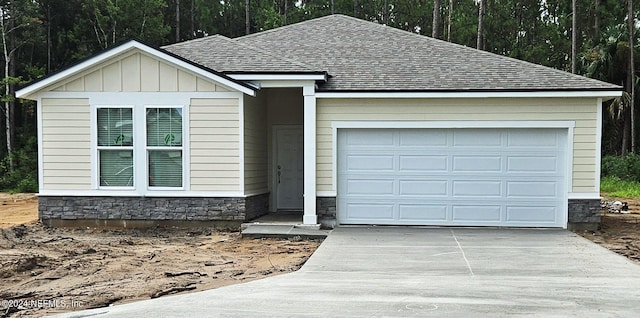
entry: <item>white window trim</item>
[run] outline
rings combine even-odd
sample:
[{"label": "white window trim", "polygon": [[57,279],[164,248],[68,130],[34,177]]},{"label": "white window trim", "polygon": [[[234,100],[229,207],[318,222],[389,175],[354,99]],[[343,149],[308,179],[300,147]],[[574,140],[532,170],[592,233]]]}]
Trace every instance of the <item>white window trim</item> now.
[{"label": "white window trim", "polygon": [[[144,174],[145,178],[144,185],[147,191],[183,191],[186,189],[187,179],[185,178],[185,174],[187,162],[185,160],[185,136],[188,128],[186,124],[189,118],[185,116],[187,107],[184,105],[144,105],[144,122],[142,135],[144,138],[143,143],[145,163],[144,162],[145,172],[140,174]],[[148,146],[147,141],[147,120],[146,115],[148,109],[156,109],[167,109],[178,108],[182,109],[182,139],[180,147],[162,147]],[[178,187],[157,187],[149,185],[149,150],[180,150],[182,153],[182,186]]]},{"label": "white window trim", "polygon": [[[119,195],[132,196],[166,196],[168,191],[174,196],[185,196],[190,189],[190,171],[188,163],[190,162],[189,109],[192,96],[186,93],[164,94],[157,95],[146,93],[134,93],[105,94],[93,95],[89,98],[90,110],[91,169],[91,189],[88,193],[95,195],[109,194],[109,196]],[[183,186],[179,188],[148,187],[148,183],[146,135],[146,108],[181,107],[183,111],[183,144],[182,148],[183,176]],[[99,187],[99,168],[97,140],[97,108],[111,107],[116,108],[133,107],[134,161],[134,187]],[[123,102],[120,104],[112,101],[115,100]],[[50,192],[43,189],[40,193]],[[214,98],[222,98],[216,94]],[[211,97],[211,93],[205,96]],[[238,92],[232,95],[237,96]],[[225,97],[230,94],[223,94]]]},{"label": "white window trim", "polygon": [[136,137],[136,129],[135,125],[132,126],[133,142],[133,146],[123,147],[116,148],[123,150],[131,150],[133,158],[133,186],[101,186],[100,177],[100,150],[107,150],[114,149],[116,147],[100,146],[98,144],[98,123],[97,113],[98,109],[105,109],[109,108],[122,109],[132,109],[132,120],[134,124],[136,120],[135,108],[134,105],[128,104],[123,104],[121,105],[96,105],[92,107],[90,111],[91,121],[91,135],[92,157],[94,158],[92,166],[92,189],[116,191],[124,190],[127,191],[135,190],[137,185],[137,181],[135,177],[137,172],[136,164],[136,153],[135,149],[137,144]]}]

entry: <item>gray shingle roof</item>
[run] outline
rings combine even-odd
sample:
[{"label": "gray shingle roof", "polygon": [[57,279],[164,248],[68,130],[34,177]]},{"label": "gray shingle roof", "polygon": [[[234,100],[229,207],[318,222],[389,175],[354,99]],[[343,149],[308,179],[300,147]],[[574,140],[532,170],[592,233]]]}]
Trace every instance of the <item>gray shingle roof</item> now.
[{"label": "gray shingle roof", "polygon": [[170,45],[163,47],[163,49],[204,66],[220,72],[312,72],[316,69],[301,62],[277,56],[271,53],[265,51],[220,35],[214,35],[206,37]]},{"label": "gray shingle roof", "polygon": [[293,72],[326,71],[332,76],[326,84],[319,86],[320,91],[536,91],[563,90],[620,90],[618,86],[530,63],[486,52],[342,15],[332,15],[233,39],[217,36],[175,44],[167,47],[169,51],[216,70],[224,72]]}]

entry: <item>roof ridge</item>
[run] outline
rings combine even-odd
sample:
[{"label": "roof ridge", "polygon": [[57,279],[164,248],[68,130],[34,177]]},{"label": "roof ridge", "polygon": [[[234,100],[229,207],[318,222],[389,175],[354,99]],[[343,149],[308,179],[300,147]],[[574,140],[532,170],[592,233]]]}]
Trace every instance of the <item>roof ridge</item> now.
[{"label": "roof ridge", "polygon": [[[290,28],[294,26],[299,26],[301,25],[313,23],[318,21],[327,19],[333,17],[349,17],[342,14],[330,14],[327,15],[302,21],[290,24],[285,25],[275,28],[257,32],[250,34],[232,38],[232,40],[246,39],[261,35],[263,35]],[[361,19],[353,18],[359,20]],[[364,19],[360,21],[365,21]]]},{"label": "roof ridge", "polygon": [[209,40],[213,38],[220,38],[230,40],[232,39],[220,34],[212,34],[214,35],[204,36],[206,37],[197,38],[180,42],[175,43],[159,47],[163,49],[170,47],[184,45],[196,42],[200,42]]}]

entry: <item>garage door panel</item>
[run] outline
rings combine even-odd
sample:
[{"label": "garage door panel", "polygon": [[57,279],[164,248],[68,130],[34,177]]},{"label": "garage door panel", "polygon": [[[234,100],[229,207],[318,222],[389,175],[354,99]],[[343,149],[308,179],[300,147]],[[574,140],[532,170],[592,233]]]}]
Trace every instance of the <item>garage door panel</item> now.
[{"label": "garage door panel", "polygon": [[502,164],[502,158],[499,156],[453,156],[453,172],[500,172]]},{"label": "garage door panel", "polygon": [[447,212],[447,205],[441,204],[400,204],[398,208],[399,212],[399,220],[410,221],[420,220],[439,221],[446,221],[448,213]]},{"label": "garage door panel", "polygon": [[351,203],[346,206],[347,214],[347,218],[357,220],[386,221],[390,221],[394,220],[394,204],[390,203],[385,204],[383,203]]},{"label": "garage door panel", "polygon": [[339,224],[381,224],[481,226],[529,226],[562,227],[566,221],[567,193],[567,129],[338,129],[338,214]]},{"label": "garage door panel", "polygon": [[507,159],[507,172],[541,173],[558,173],[561,165],[557,157],[558,156],[508,156]]},{"label": "garage door panel", "polygon": [[531,133],[527,130],[510,131],[507,136],[507,143],[508,147],[524,147],[528,149],[537,148],[556,148],[559,143],[557,131],[549,130],[546,131],[542,130],[537,131],[535,138],[531,138]]},{"label": "garage door panel", "polygon": [[416,195],[425,196],[447,196],[448,182],[447,180],[399,180],[399,196],[412,196]]},{"label": "garage door panel", "polygon": [[395,184],[395,180],[389,179],[349,179],[346,184],[346,195],[381,195],[393,196],[395,191],[394,192]]},{"label": "garage door panel", "polygon": [[506,220],[512,222],[523,222],[539,224],[540,223],[550,223],[552,224],[557,222],[558,209],[554,206],[538,206],[534,207],[528,206],[507,206],[506,211]]},{"label": "garage door panel", "polygon": [[377,171],[381,170],[386,171],[393,171],[395,158],[393,155],[350,155],[347,159],[347,167],[348,171]]},{"label": "garage door panel", "polygon": [[501,206],[497,205],[454,205],[452,208],[452,221],[469,221],[482,223],[483,222],[501,222]]},{"label": "garage door panel", "polygon": [[452,188],[452,195],[458,197],[494,197],[499,198],[502,194],[502,181],[486,181],[466,180],[461,181],[453,181]]},{"label": "garage door panel", "polygon": [[399,171],[417,171],[422,173],[427,172],[446,172],[448,167],[448,156],[429,156],[407,155],[399,155]]},{"label": "garage door panel", "polygon": [[500,147],[502,144],[502,135],[501,131],[499,131],[488,129],[460,129],[458,130],[453,130],[453,146],[458,147],[476,147],[479,145],[486,147]]},{"label": "garage door panel", "polygon": [[558,183],[551,181],[511,181],[507,183],[507,198],[524,197],[554,198],[557,198],[559,194]]},{"label": "garage door panel", "polygon": [[352,147],[357,149],[359,146],[368,148],[375,147],[382,147],[393,146],[395,142],[394,133],[392,130],[382,130],[378,129],[374,131],[366,131],[352,130],[348,135],[346,139],[346,144]]},{"label": "garage door panel", "polygon": [[432,130],[426,133],[424,130],[412,129],[406,129],[408,130],[399,131],[399,147],[424,146],[434,147],[441,146],[447,146],[447,137],[448,135],[446,130]]}]

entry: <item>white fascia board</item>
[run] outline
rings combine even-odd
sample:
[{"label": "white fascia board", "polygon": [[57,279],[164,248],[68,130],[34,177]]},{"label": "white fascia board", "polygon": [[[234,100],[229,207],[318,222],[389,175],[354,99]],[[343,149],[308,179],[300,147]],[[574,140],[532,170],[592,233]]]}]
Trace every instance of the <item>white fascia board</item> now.
[{"label": "white fascia board", "polygon": [[327,80],[327,74],[253,74],[249,73],[235,74],[230,73],[226,75],[236,80],[249,81],[287,81],[291,80],[296,81],[300,80],[323,81]]},{"label": "white fascia board", "polygon": [[540,91],[538,92],[318,92],[314,95],[318,98],[523,98],[532,97],[536,98],[553,97],[557,98],[576,97],[587,97],[610,98],[618,97],[622,95],[622,91]]},{"label": "white fascia board", "polygon": [[126,98],[131,98],[144,99],[143,103],[149,104],[158,103],[166,103],[170,99],[182,98],[186,100],[190,99],[207,98],[242,98],[243,93],[239,92],[71,92],[49,91],[40,93],[39,92],[38,97],[43,98],[86,98],[91,99],[93,104],[109,104],[118,101],[126,100]]},{"label": "white fascia board", "polygon": [[115,47],[97,55],[83,62],[68,68],[45,79],[16,91],[16,98],[22,98],[29,99],[30,95],[41,89],[75,74],[79,73],[93,66],[132,49],[139,49],[145,53],[185,69],[216,82],[243,93],[252,96],[256,95],[255,90],[252,89],[193,65],[153,48],[133,40],[116,47]]}]

